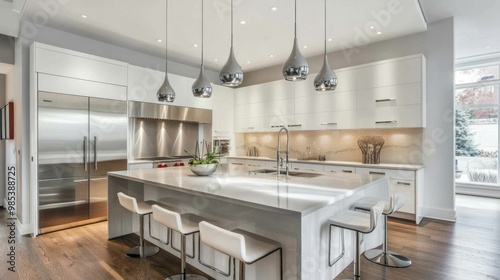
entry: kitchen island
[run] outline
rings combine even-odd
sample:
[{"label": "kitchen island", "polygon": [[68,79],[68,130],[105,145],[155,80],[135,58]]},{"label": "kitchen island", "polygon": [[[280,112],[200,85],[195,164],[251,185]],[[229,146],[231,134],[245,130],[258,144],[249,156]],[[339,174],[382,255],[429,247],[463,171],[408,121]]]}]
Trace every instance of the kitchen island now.
[{"label": "kitchen island", "polygon": [[[332,279],[353,261],[353,235],[346,231],[345,236],[345,256],[332,267],[328,267],[328,219],[337,211],[349,208],[352,203],[364,196],[373,196],[387,200],[389,180],[379,175],[349,174],[302,173],[287,177],[269,173],[255,172],[247,167],[220,165],[217,171],[210,176],[196,176],[186,167],[163,169],[146,169],[112,172],[108,174],[109,185],[108,196],[108,238],[110,239],[138,231],[138,217],[120,206],[117,196],[118,191],[136,197],[138,201],[153,200],[175,205],[180,211],[197,214],[211,220],[228,229],[240,228],[278,241],[283,244],[284,273],[285,279]],[[279,279],[279,258],[276,254],[247,267],[247,279]],[[202,259],[222,270],[228,270],[228,258],[202,244]],[[378,227],[373,233],[365,235],[362,250],[380,245],[383,239],[382,227]],[[332,258],[341,255],[340,230],[336,229],[332,231]],[[199,264],[197,259],[187,259],[189,263],[217,279],[228,279]],[[166,250],[178,256],[177,252],[149,237],[146,230],[146,239]],[[191,252],[192,244],[188,238],[187,253]],[[153,223],[153,235],[160,234]],[[174,238],[174,244],[178,245],[178,238]]]}]

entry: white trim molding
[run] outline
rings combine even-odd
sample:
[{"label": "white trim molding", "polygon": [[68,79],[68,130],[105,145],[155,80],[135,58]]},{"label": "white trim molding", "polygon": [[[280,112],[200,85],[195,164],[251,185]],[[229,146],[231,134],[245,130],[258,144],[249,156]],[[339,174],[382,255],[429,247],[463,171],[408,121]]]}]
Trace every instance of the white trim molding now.
[{"label": "white trim molding", "polygon": [[500,186],[496,185],[475,184],[467,183],[458,183],[457,181],[455,190],[456,194],[461,194],[479,196],[487,197],[500,198]]}]

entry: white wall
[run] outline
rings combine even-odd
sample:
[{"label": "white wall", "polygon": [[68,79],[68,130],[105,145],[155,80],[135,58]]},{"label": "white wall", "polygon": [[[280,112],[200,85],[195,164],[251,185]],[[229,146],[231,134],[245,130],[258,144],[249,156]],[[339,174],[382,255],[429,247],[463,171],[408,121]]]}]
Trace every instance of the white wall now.
[{"label": "white wall", "polygon": [[[6,160],[5,147],[5,142],[7,141],[0,141],[0,196],[0,206],[3,206],[4,202],[6,186],[7,179],[5,175],[6,175],[5,158]],[[0,106],[3,106],[6,102],[5,103],[6,87],[6,75],[1,73],[0,74]]]},{"label": "white wall", "polygon": [[[427,96],[426,104],[427,112],[427,126],[424,130],[421,150],[416,150],[408,156],[407,162],[423,162],[425,167],[425,181],[423,209],[424,216],[447,220],[455,220],[454,185],[454,91],[454,22],[453,17],[428,24],[428,31],[394,39],[356,47],[328,54],[330,65],[335,69],[363,64],[381,60],[423,53],[427,60],[426,75],[427,84],[426,88]],[[282,79],[281,64],[268,68],[245,73],[244,86]],[[310,68],[310,73],[317,73],[322,65],[322,56],[307,58]],[[368,36],[364,41],[369,42]]]}]

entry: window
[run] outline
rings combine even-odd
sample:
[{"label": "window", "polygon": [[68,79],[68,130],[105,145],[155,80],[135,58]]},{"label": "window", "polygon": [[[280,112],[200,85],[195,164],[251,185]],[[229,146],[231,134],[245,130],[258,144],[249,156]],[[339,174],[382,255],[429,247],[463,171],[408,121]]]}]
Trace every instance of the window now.
[{"label": "window", "polygon": [[459,68],[455,73],[455,104],[456,112],[455,119],[456,159],[456,171],[455,175],[457,184],[464,184],[480,186],[490,186],[499,187],[499,160],[498,156],[499,146],[499,126],[498,117],[500,106],[499,92],[500,86],[500,61],[488,65],[470,66],[466,68]]}]

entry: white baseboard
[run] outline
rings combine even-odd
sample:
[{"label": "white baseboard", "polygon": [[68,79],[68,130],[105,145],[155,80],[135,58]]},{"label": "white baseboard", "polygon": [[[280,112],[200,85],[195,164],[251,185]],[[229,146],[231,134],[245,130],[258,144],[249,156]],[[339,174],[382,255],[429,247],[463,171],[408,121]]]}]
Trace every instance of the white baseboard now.
[{"label": "white baseboard", "polygon": [[429,218],[447,221],[455,222],[456,220],[456,211],[454,210],[439,208],[422,207],[424,217]]},{"label": "white baseboard", "polygon": [[16,226],[17,224],[17,228],[21,235],[33,234],[33,225],[31,223],[27,224],[22,224],[17,218]]},{"label": "white baseboard", "polygon": [[500,198],[500,188],[497,186],[474,185],[466,184],[461,184],[457,183],[456,185],[456,189],[455,190],[456,194],[461,194],[479,196],[487,197]]}]

